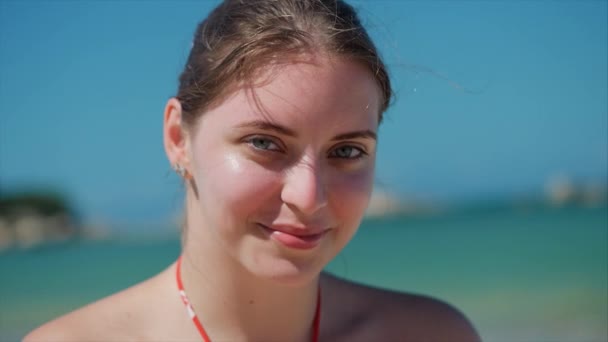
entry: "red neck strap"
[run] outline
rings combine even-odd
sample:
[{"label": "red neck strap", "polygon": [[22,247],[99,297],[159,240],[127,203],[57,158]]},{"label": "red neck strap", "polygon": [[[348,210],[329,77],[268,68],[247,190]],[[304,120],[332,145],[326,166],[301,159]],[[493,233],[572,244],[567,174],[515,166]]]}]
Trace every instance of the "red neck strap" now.
[{"label": "red neck strap", "polygon": [[[202,338],[204,342],[211,342],[206,332],[196,314],[186,295],[181,278],[181,256],[177,259],[176,268],[176,279],[179,293],[183,303],[186,307],[189,316],[192,320]],[[321,294],[320,287],[319,288],[317,298],[317,302],[315,314],[313,322],[313,327],[312,342],[318,342],[319,338],[320,322]]]}]

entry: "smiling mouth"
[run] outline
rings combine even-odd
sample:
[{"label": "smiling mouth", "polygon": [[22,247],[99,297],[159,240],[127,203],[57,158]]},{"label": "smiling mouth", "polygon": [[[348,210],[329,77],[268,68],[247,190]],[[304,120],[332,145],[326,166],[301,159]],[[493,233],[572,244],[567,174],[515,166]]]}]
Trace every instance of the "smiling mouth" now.
[{"label": "smiling mouth", "polygon": [[319,233],[307,234],[305,231],[301,234],[290,231],[274,229],[262,224],[258,224],[262,229],[270,238],[284,246],[290,248],[304,250],[311,249],[319,245],[323,237],[327,232],[329,230],[324,230]]}]

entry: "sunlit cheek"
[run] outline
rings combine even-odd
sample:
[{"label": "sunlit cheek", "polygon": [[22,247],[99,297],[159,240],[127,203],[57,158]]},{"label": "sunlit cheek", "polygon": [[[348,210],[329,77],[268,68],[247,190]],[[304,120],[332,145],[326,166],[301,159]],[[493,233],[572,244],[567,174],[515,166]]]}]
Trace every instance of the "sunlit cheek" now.
[{"label": "sunlit cheek", "polygon": [[242,163],[243,162],[239,161],[238,157],[234,155],[227,155],[225,158],[227,164],[229,168],[230,169],[234,171],[235,173],[239,173],[243,171]]},{"label": "sunlit cheek", "polygon": [[252,160],[242,157],[236,154],[227,154],[223,159],[221,163],[207,173],[211,184],[209,184],[210,191],[209,195],[216,200],[218,204],[223,206],[223,211],[228,211],[246,216],[253,214],[258,207],[270,199],[280,182],[278,173],[267,169]]}]

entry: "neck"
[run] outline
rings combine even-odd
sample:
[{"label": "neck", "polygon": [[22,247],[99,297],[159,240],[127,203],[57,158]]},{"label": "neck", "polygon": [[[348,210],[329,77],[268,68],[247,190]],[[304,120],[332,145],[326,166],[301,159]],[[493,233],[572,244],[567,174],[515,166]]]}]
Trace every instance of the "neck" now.
[{"label": "neck", "polygon": [[308,285],[300,287],[283,286],[234,272],[222,272],[216,267],[209,267],[186,249],[182,256],[181,275],[184,288],[193,307],[205,330],[212,340],[275,341],[310,341],[317,300],[318,285],[316,281]]},{"label": "neck", "polygon": [[198,225],[189,217],[189,229],[187,238],[184,244],[181,263],[181,277],[184,289],[202,325],[212,341],[226,340],[253,341],[311,341],[313,331],[312,327],[317,305],[318,285],[318,276],[303,284],[285,284],[275,280],[257,276],[249,272],[222,249],[221,245],[205,234],[206,227]]}]

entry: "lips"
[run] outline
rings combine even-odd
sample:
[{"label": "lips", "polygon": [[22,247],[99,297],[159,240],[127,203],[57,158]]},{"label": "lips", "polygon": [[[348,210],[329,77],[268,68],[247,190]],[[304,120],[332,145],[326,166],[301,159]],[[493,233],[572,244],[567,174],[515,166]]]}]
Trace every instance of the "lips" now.
[{"label": "lips", "polygon": [[311,249],[318,246],[328,229],[309,228],[303,227],[304,228],[289,226],[279,225],[267,226],[262,224],[258,224],[270,237],[272,239],[284,246],[290,248],[304,250]]}]

